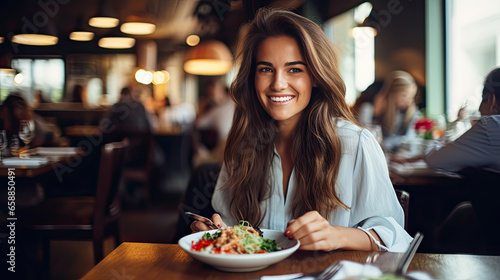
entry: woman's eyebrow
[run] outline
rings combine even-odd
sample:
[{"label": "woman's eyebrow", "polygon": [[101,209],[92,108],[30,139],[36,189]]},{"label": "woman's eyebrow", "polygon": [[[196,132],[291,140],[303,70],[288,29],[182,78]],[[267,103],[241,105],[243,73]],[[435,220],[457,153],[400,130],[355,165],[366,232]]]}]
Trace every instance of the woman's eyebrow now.
[{"label": "woman's eyebrow", "polygon": [[[291,66],[300,64],[305,66],[305,63],[301,61],[291,61],[293,62],[289,62],[285,63],[285,66]],[[272,63],[264,61],[257,61],[256,65],[262,65],[271,66],[272,68],[273,64]]]},{"label": "woman's eyebrow", "polygon": [[272,67],[273,65],[272,63],[264,61],[257,61],[256,65],[264,65]]},{"label": "woman's eyebrow", "polygon": [[305,66],[305,63],[301,61],[291,61],[293,62],[289,62],[285,63],[285,66],[291,66],[300,64]]}]

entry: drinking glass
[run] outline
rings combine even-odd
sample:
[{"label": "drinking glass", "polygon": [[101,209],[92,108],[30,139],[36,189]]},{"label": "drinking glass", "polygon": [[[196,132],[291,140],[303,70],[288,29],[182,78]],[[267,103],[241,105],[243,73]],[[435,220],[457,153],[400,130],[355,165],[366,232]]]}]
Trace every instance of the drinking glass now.
[{"label": "drinking glass", "polygon": [[19,133],[19,138],[24,142],[25,146],[24,152],[20,153],[20,157],[29,157],[29,145],[33,139],[35,135],[35,127],[34,120],[26,120],[20,122]]},{"label": "drinking glass", "polygon": [[5,130],[1,130],[0,133],[0,164],[2,161],[2,155],[3,151],[7,146],[7,139],[6,132]]},{"label": "drinking glass", "polygon": [[12,136],[10,144],[11,155],[15,157],[17,157],[19,154],[19,147],[20,147],[18,135],[16,134]]}]

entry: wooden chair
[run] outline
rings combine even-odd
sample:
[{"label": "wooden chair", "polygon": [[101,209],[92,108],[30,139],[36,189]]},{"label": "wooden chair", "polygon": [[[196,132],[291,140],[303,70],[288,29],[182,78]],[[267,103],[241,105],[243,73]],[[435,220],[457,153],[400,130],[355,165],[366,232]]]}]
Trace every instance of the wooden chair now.
[{"label": "wooden chair", "polygon": [[211,205],[211,200],[221,166],[219,163],[204,163],[195,168],[191,174],[187,189],[184,196],[183,203],[180,204],[178,208],[180,212],[179,213],[175,238],[175,242],[182,237],[191,233],[190,224],[194,221],[183,213],[187,211],[194,213],[210,218],[215,212]]},{"label": "wooden chair", "polygon": [[498,237],[500,226],[498,222],[500,219],[500,172],[489,169],[477,167],[467,167],[460,171],[464,179],[464,183],[467,190],[467,195],[470,201],[459,204],[450,214],[446,220],[436,229],[436,246],[444,253],[462,253],[477,254],[500,255],[500,241]]},{"label": "wooden chair", "polygon": [[23,229],[37,234],[42,238],[43,246],[43,261],[47,274],[50,270],[50,240],[92,240],[95,265],[103,259],[103,238],[114,235],[116,246],[120,245],[119,222],[121,214],[121,209],[119,193],[119,185],[122,173],[122,166],[125,150],[128,144],[128,138],[120,142],[107,143],[102,148],[96,195],[91,197],[66,197],[50,198],[33,208],[28,209],[22,215]]},{"label": "wooden chair", "polygon": [[153,166],[153,159],[152,161],[153,154],[154,138],[152,132],[148,130],[127,130],[122,129],[113,131],[110,135],[105,135],[105,142],[111,142],[120,141],[126,138],[129,140],[129,146],[124,158],[123,170],[122,177],[125,184],[132,182],[140,184],[142,188],[146,205],[149,206],[151,202],[151,182]]}]

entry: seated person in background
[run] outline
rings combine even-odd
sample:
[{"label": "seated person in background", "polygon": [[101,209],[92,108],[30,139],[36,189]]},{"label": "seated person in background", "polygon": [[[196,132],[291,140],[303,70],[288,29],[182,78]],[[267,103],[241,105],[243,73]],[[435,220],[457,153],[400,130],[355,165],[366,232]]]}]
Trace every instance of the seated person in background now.
[{"label": "seated person in background", "polygon": [[196,118],[196,111],[194,105],[188,102],[182,102],[172,103],[168,96],[165,101],[165,108],[161,116],[160,122],[162,126],[168,127],[173,126],[180,126],[183,131],[190,131],[193,127],[194,122]]},{"label": "seated person in background", "polygon": [[[56,125],[46,122],[44,118],[34,113],[25,100],[19,93],[11,93],[4,101],[2,105],[1,112],[2,119],[4,120],[4,129],[6,130],[7,138],[9,142],[9,147],[13,136],[19,137],[19,130],[21,122],[24,121],[34,120],[35,127],[34,138],[29,144],[30,148],[41,146],[59,146],[67,144],[67,140],[61,137],[61,131]],[[23,142],[19,140],[21,147]]]},{"label": "seated person in background", "polygon": [[143,141],[147,140],[147,134],[151,132],[151,127],[146,110],[142,103],[137,98],[129,87],[124,87],[121,91],[120,99],[117,103],[113,104],[104,119],[110,122],[108,124],[101,122],[106,142],[119,141],[125,136],[129,138],[129,144],[125,158],[125,166],[132,166],[144,164],[147,153],[142,147]]},{"label": "seated person in background", "polygon": [[458,171],[466,167],[489,167],[500,170],[500,68],[496,68],[487,75],[484,84],[482,102],[479,109],[482,116],[479,121],[460,137],[453,142],[447,144],[443,147],[429,151],[424,157],[424,159],[430,167],[439,168],[451,171]]},{"label": "seated person in background", "polygon": [[235,105],[228,95],[226,89],[220,81],[210,81],[207,86],[207,90],[206,94],[210,97],[210,105],[205,104],[195,122],[194,149],[194,155],[193,162],[194,166],[208,162],[217,162],[222,163],[223,157],[223,153],[225,145],[232,123]]},{"label": "seated person in background", "polygon": [[415,97],[418,88],[414,79],[409,73],[402,71],[393,71],[387,78],[380,92],[374,98],[373,103],[367,102],[361,104],[359,111],[359,121],[365,125],[377,124],[381,125],[383,136],[383,141],[386,151],[391,152],[396,152],[401,143],[402,136],[414,134],[412,123],[416,121],[420,115],[415,102]]}]

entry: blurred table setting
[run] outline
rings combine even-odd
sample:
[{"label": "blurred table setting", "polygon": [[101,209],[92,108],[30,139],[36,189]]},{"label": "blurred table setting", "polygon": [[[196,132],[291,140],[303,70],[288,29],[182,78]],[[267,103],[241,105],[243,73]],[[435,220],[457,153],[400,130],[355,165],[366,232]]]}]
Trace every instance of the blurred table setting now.
[{"label": "blurred table setting", "polygon": [[82,156],[84,152],[76,147],[38,147],[22,152],[20,155],[16,156],[11,155],[7,157],[3,157],[0,163],[0,176],[7,176],[9,169],[16,169],[16,177],[36,177],[52,170],[54,164],[60,163],[62,164],[67,161],[70,161],[72,157]]}]

